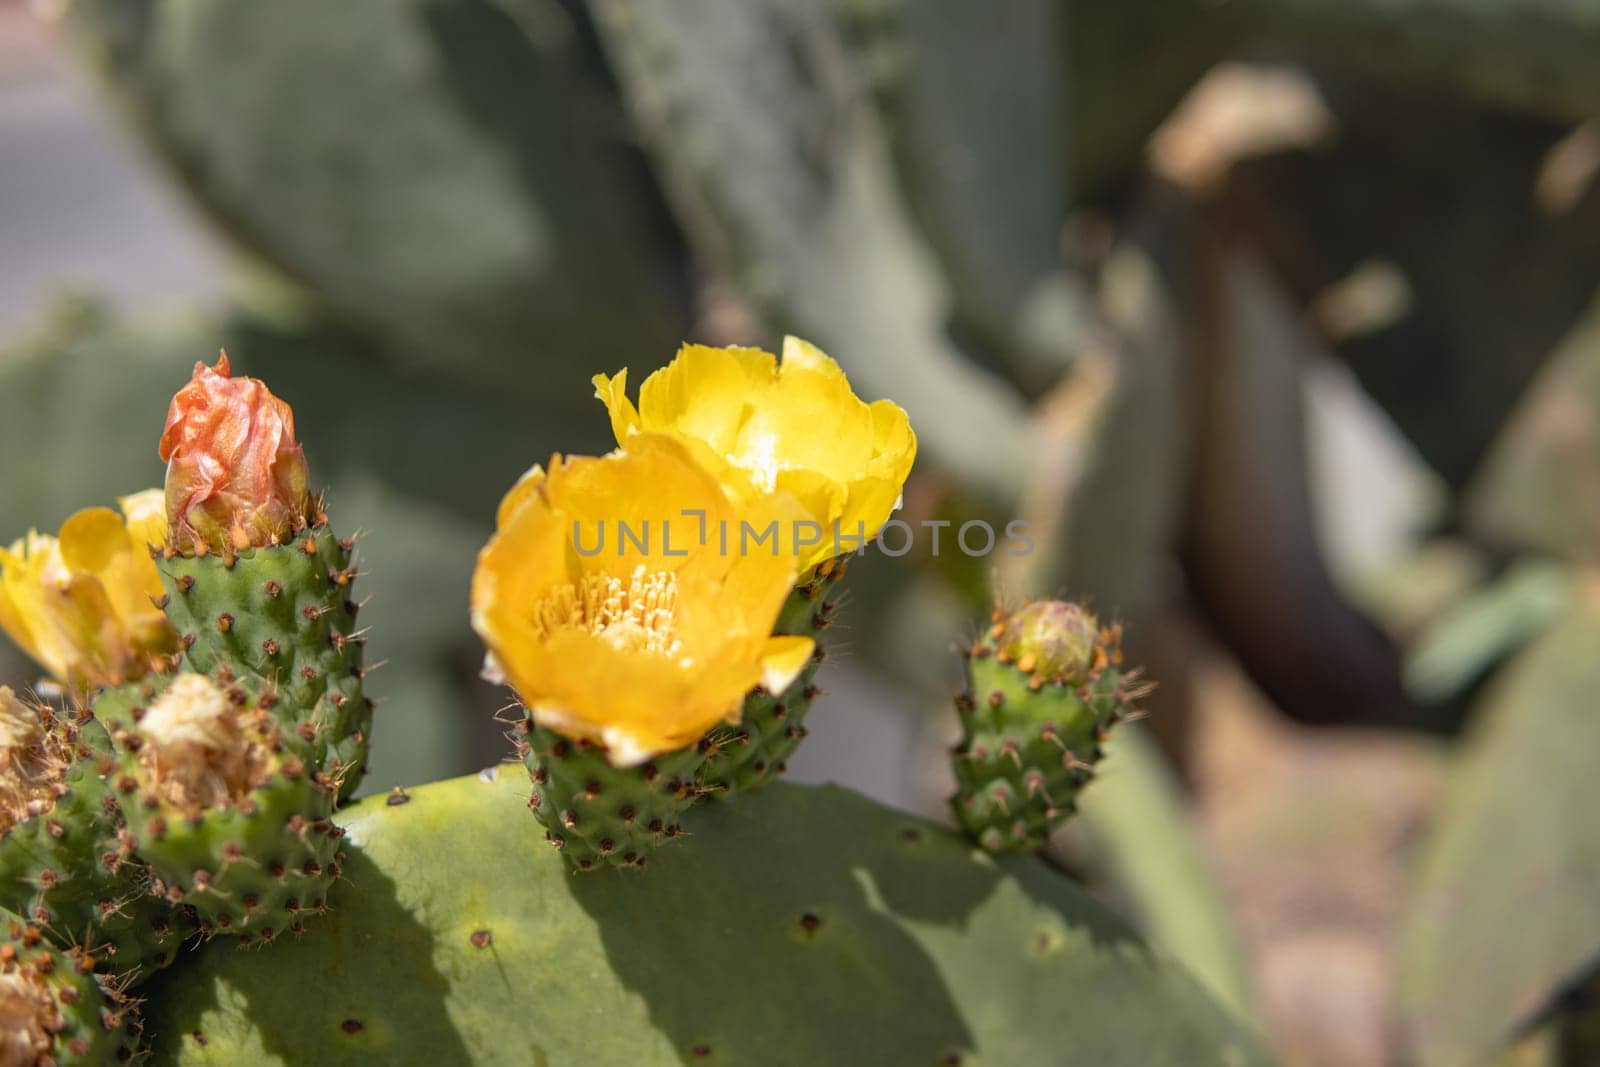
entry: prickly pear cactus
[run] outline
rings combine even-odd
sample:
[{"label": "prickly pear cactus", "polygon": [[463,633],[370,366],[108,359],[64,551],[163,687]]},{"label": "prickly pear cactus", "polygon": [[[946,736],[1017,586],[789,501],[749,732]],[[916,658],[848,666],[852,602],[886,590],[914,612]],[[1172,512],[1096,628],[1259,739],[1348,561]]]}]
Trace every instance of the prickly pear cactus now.
[{"label": "prickly pear cactus", "polygon": [[120,811],[102,771],[110,765],[111,747],[103,727],[92,718],[79,719],[46,705],[27,703],[0,687],[0,742],[7,765],[0,781],[0,905],[37,924],[59,948],[83,948],[105,972],[133,980],[172,961],[186,926],[183,916],[150,894],[150,875],[145,864],[119,851]]},{"label": "prickly pear cactus", "polygon": [[352,588],[357,574],[351,541],[338,538],[324,521],[290,543],[245,549],[229,561],[218,555],[161,558],[157,564],[168,592],[167,611],[185,647],[184,660],[191,670],[208,673],[222,666],[242,676],[271,679],[283,697],[276,705],[285,730],[305,728],[329,745],[329,772],[340,781],[340,800],[349,798],[364,776],[373,709],[362,688],[364,638],[356,630],[358,607]]},{"label": "prickly pear cactus", "polygon": [[94,974],[92,959],[80,949],[62,950],[53,946],[40,928],[7,911],[0,910],[5,939],[0,949],[0,1062],[21,1065],[95,1065],[131,1061],[139,1050],[142,1025],[136,1004],[117,983]]},{"label": "prickly pear cactus", "polygon": [[252,695],[242,683],[221,684],[204,674],[181,674],[127,727],[119,726],[113,736],[118,752],[114,783],[127,819],[125,847],[151,864],[155,877],[151,890],[198,913],[202,934],[234,934],[241,945],[273,940],[281,932],[301,933],[306,915],[325,912],[328,886],[339,876],[341,831],[331,820],[336,787],[307,756],[307,746],[285,733],[269,711],[272,694]]},{"label": "prickly pear cactus", "polygon": [[641,877],[573,877],[554,850],[529,847],[522,771],[506,768],[359,802],[347,810],[351,856],[329,917],[304,937],[256,954],[211,947],[149,988],[150,1027],[158,1061],[181,1064],[560,1063],[1119,1063],[1248,1064],[1264,1062],[1248,1034],[1203,994],[1191,978],[1159,957],[1090,897],[1031,858],[995,859],[973,851],[949,831],[839,789],[772,785],[732,805],[698,805],[685,817],[686,839],[656,854]]},{"label": "prickly pear cactus", "polygon": [[831,625],[836,608],[835,595],[847,565],[842,558],[825,561],[801,579],[784,604],[773,632],[818,638],[812,659],[787,688],[775,695],[761,687],[746,697],[738,726],[717,732],[710,739],[712,750],[698,776],[702,790],[709,795],[726,797],[767,783],[786,772],[788,760],[807,734],[803,719],[819,692],[813,681],[826,655],[819,636]]},{"label": "prickly pear cactus", "polygon": [[1074,812],[1077,793],[1091,780],[1109,729],[1131,712],[1136,689],[1120,668],[1119,633],[1101,629],[1094,617],[1074,604],[1042,600],[1008,614],[997,609],[991,625],[967,651],[968,689],[956,700],[963,733],[952,759],[959,788],[951,802],[958,823],[989,852],[1042,848],[1052,830]]}]

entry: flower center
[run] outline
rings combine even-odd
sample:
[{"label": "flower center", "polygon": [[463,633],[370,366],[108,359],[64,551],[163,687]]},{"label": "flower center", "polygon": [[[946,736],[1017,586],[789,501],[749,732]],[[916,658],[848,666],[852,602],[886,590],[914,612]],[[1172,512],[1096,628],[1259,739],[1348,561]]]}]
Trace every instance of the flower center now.
[{"label": "flower center", "polygon": [[585,574],[579,583],[558,587],[534,606],[533,625],[541,641],[564,629],[579,629],[601,637],[620,651],[675,656],[681,645],[676,633],[677,578],[671,571],[648,571],[641,564],[626,581],[604,574]]}]

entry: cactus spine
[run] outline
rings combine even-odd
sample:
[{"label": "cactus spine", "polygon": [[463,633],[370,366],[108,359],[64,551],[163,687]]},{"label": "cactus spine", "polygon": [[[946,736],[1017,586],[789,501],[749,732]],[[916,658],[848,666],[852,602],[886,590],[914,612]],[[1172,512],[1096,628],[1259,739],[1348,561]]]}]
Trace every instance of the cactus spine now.
[{"label": "cactus spine", "polygon": [[1037,849],[1045,844],[1051,831],[1074,812],[1077,794],[1091,781],[1111,727],[1131,714],[1140,689],[1135,678],[1121,670],[1120,629],[1100,627],[1094,616],[1074,604],[1041,600],[1008,614],[996,608],[991,625],[967,651],[968,689],[956,699],[963,734],[953,753],[953,769],[959,786],[951,802],[958,825],[982,847],[992,852]]}]

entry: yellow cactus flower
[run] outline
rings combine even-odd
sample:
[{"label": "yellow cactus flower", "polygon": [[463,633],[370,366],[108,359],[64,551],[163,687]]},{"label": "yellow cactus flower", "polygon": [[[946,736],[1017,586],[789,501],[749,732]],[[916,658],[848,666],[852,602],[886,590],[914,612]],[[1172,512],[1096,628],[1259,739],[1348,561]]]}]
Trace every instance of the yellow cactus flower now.
[{"label": "yellow cactus flower", "polygon": [[744,506],[680,444],[662,435],[637,434],[607,457],[553,457],[548,470],[536,466],[513,487],[500,506],[495,533],[480,554],[472,585],[472,624],[489,649],[487,675],[510,683],[537,722],[566,736],[600,743],[613,765],[628,766],[693,743],[721,721],[737,721],[745,693],[760,683],[777,692],[793,680],[812,654],[811,639],[770,634],[798,571],[796,556],[771,547],[743,550],[737,531],[804,521],[798,504],[778,493]]},{"label": "yellow cactus flower", "polygon": [[875,536],[896,508],[916,453],[916,439],[904,410],[887,399],[868,404],[856,397],[841,367],[818,348],[796,337],[784,339],[781,363],[772,353],[750,348],[683,345],[672,363],[647,377],[640,387],[638,407],[626,396],[627,371],[594,377],[597,397],[606,405],[619,445],[640,432],[669,434],[688,445],[702,464],[723,478],[732,467],[760,491],[785,491],[799,502],[822,533],[801,561],[804,568],[855,548]]},{"label": "yellow cactus flower", "polygon": [[176,650],[175,633],[154,600],[163,590],[149,549],[164,540],[166,522],[162,490],[150,490],[120,499],[121,514],[103,506],[79,511],[64,523],[57,537],[32,532],[0,552],[0,628],[62,685],[80,691],[143,676],[154,658]]}]

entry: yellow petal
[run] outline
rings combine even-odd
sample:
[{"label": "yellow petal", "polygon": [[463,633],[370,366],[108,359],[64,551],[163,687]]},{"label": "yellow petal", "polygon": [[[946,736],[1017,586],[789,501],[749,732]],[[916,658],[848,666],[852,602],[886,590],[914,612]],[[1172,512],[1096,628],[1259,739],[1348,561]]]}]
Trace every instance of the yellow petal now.
[{"label": "yellow petal", "polygon": [[583,537],[587,549],[602,535],[606,539],[602,550],[584,560],[583,567],[626,578],[641,562],[662,570],[724,573],[732,561],[715,553],[699,550],[702,524],[714,531],[720,522],[734,522],[734,513],[720,482],[695,462],[682,444],[660,434],[638,433],[631,436],[620,451],[600,460],[574,461],[551,474],[545,491],[553,508],[565,514],[570,534]]},{"label": "yellow petal", "polygon": [[917,442],[906,412],[892,401],[880,400],[870,405],[873,424],[873,452],[880,475],[903,483],[909,474],[917,453]]},{"label": "yellow petal", "polygon": [[37,616],[36,597],[24,552],[24,542],[20,539],[11,545],[9,550],[0,550],[0,629],[22,650],[37,660],[39,659],[37,643],[33,637],[31,621]]},{"label": "yellow petal", "polygon": [[[738,708],[746,692],[763,677],[768,638],[797,571],[793,554],[723,552],[716,531],[719,523],[764,522],[787,521],[804,513],[787,495],[745,497],[729,493],[684,444],[661,434],[631,433],[621,449],[604,457],[553,459],[549,471],[518,484],[502,506],[496,533],[480,554],[472,591],[473,625],[488,647],[489,655],[538,722],[569,736],[603,744],[612,763],[630,764],[692,743]],[[618,526],[630,524],[636,539],[619,553]]]},{"label": "yellow petal", "polygon": [[99,572],[105,570],[119,554],[126,552],[128,541],[122,517],[110,508],[97,507],[76,512],[62,525],[59,538],[62,561],[73,572]]},{"label": "yellow petal", "polygon": [[[871,539],[891,513],[915,457],[916,443],[903,409],[886,400],[868,405],[855,396],[841,367],[817,347],[796,337],[784,340],[782,360],[756,349],[684,346],[669,365],[648,376],[641,386],[638,410],[619,422],[617,412],[632,412],[625,395],[625,377],[596,378],[597,390],[611,412],[618,441],[637,431],[669,435],[687,445],[697,460],[735,495],[747,501],[762,494],[787,493],[800,502],[810,520],[831,534],[833,521],[847,519],[851,536],[856,522],[865,522],[865,536]],[[813,550],[804,559],[814,564],[824,557]]]},{"label": "yellow petal", "polygon": [[[545,470],[542,465],[536,464],[523,474],[503,498],[497,512],[496,523],[504,526],[508,516],[523,504],[529,496],[539,491],[545,479]],[[552,459],[552,465],[558,465],[561,457],[557,456]]]},{"label": "yellow petal", "polygon": [[782,355],[782,365],[786,372],[792,368],[835,378],[842,381],[846,378],[841,366],[814,344],[792,335],[788,335],[783,338]]},{"label": "yellow petal", "polygon": [[[58,539],[34,532],[0,556],[0,627],[62,685],[81,690],[141,676],[155,656],[176,649],[176,634],[152,599],[161,593],[160,578],[149,552],[149,533],[131,533],[123,515],[108,508],[89,508],[72,515],[63,525]],[[134,523],[147,532],[165,519],[160,491],[123,498],[122,505]]]},{"label": "yellow petal", "polygon": [[151,489],[119,498],[118,503],[125,520],[129,540],[137,547],[146,548],[163,544],[166,539],[165,495],[163,489]]},{"label": "yellow petal", "polygon": [[684,345],[672,363],[649,376],[640,387],[639,410],[642,430],[667,431],[705,441],[713,451],[725,454],[734,452],[751,398],[768,390],[776,374],[775,356],[755,348],[713,348],[701,345]]},{"label": "yellow petal", "polygon": [[813,638],[797,635],[779,635],[768,638],[762,657],[762,686],[772,693],[782,693],[800,674],[812,657],[815,645]]},{"label": "yellow petal", "polygon": [[844,513],[849,490],[847,486],[829,475],[807,468],[793,468],[779,472],[773,488],[792,497],[803,509],[807,518],[818,523],[823,529],[825,537],[831,538],[832,520]]},{"label": "yellow petal", "polygon": [[622,368],[616,375],[609,377],[603,374],[597,374],[592,379],[596,396],[607,408],[615,438],[619,444],[639,428],[640,424],[639,412],[626,394],[627,368]]}]

